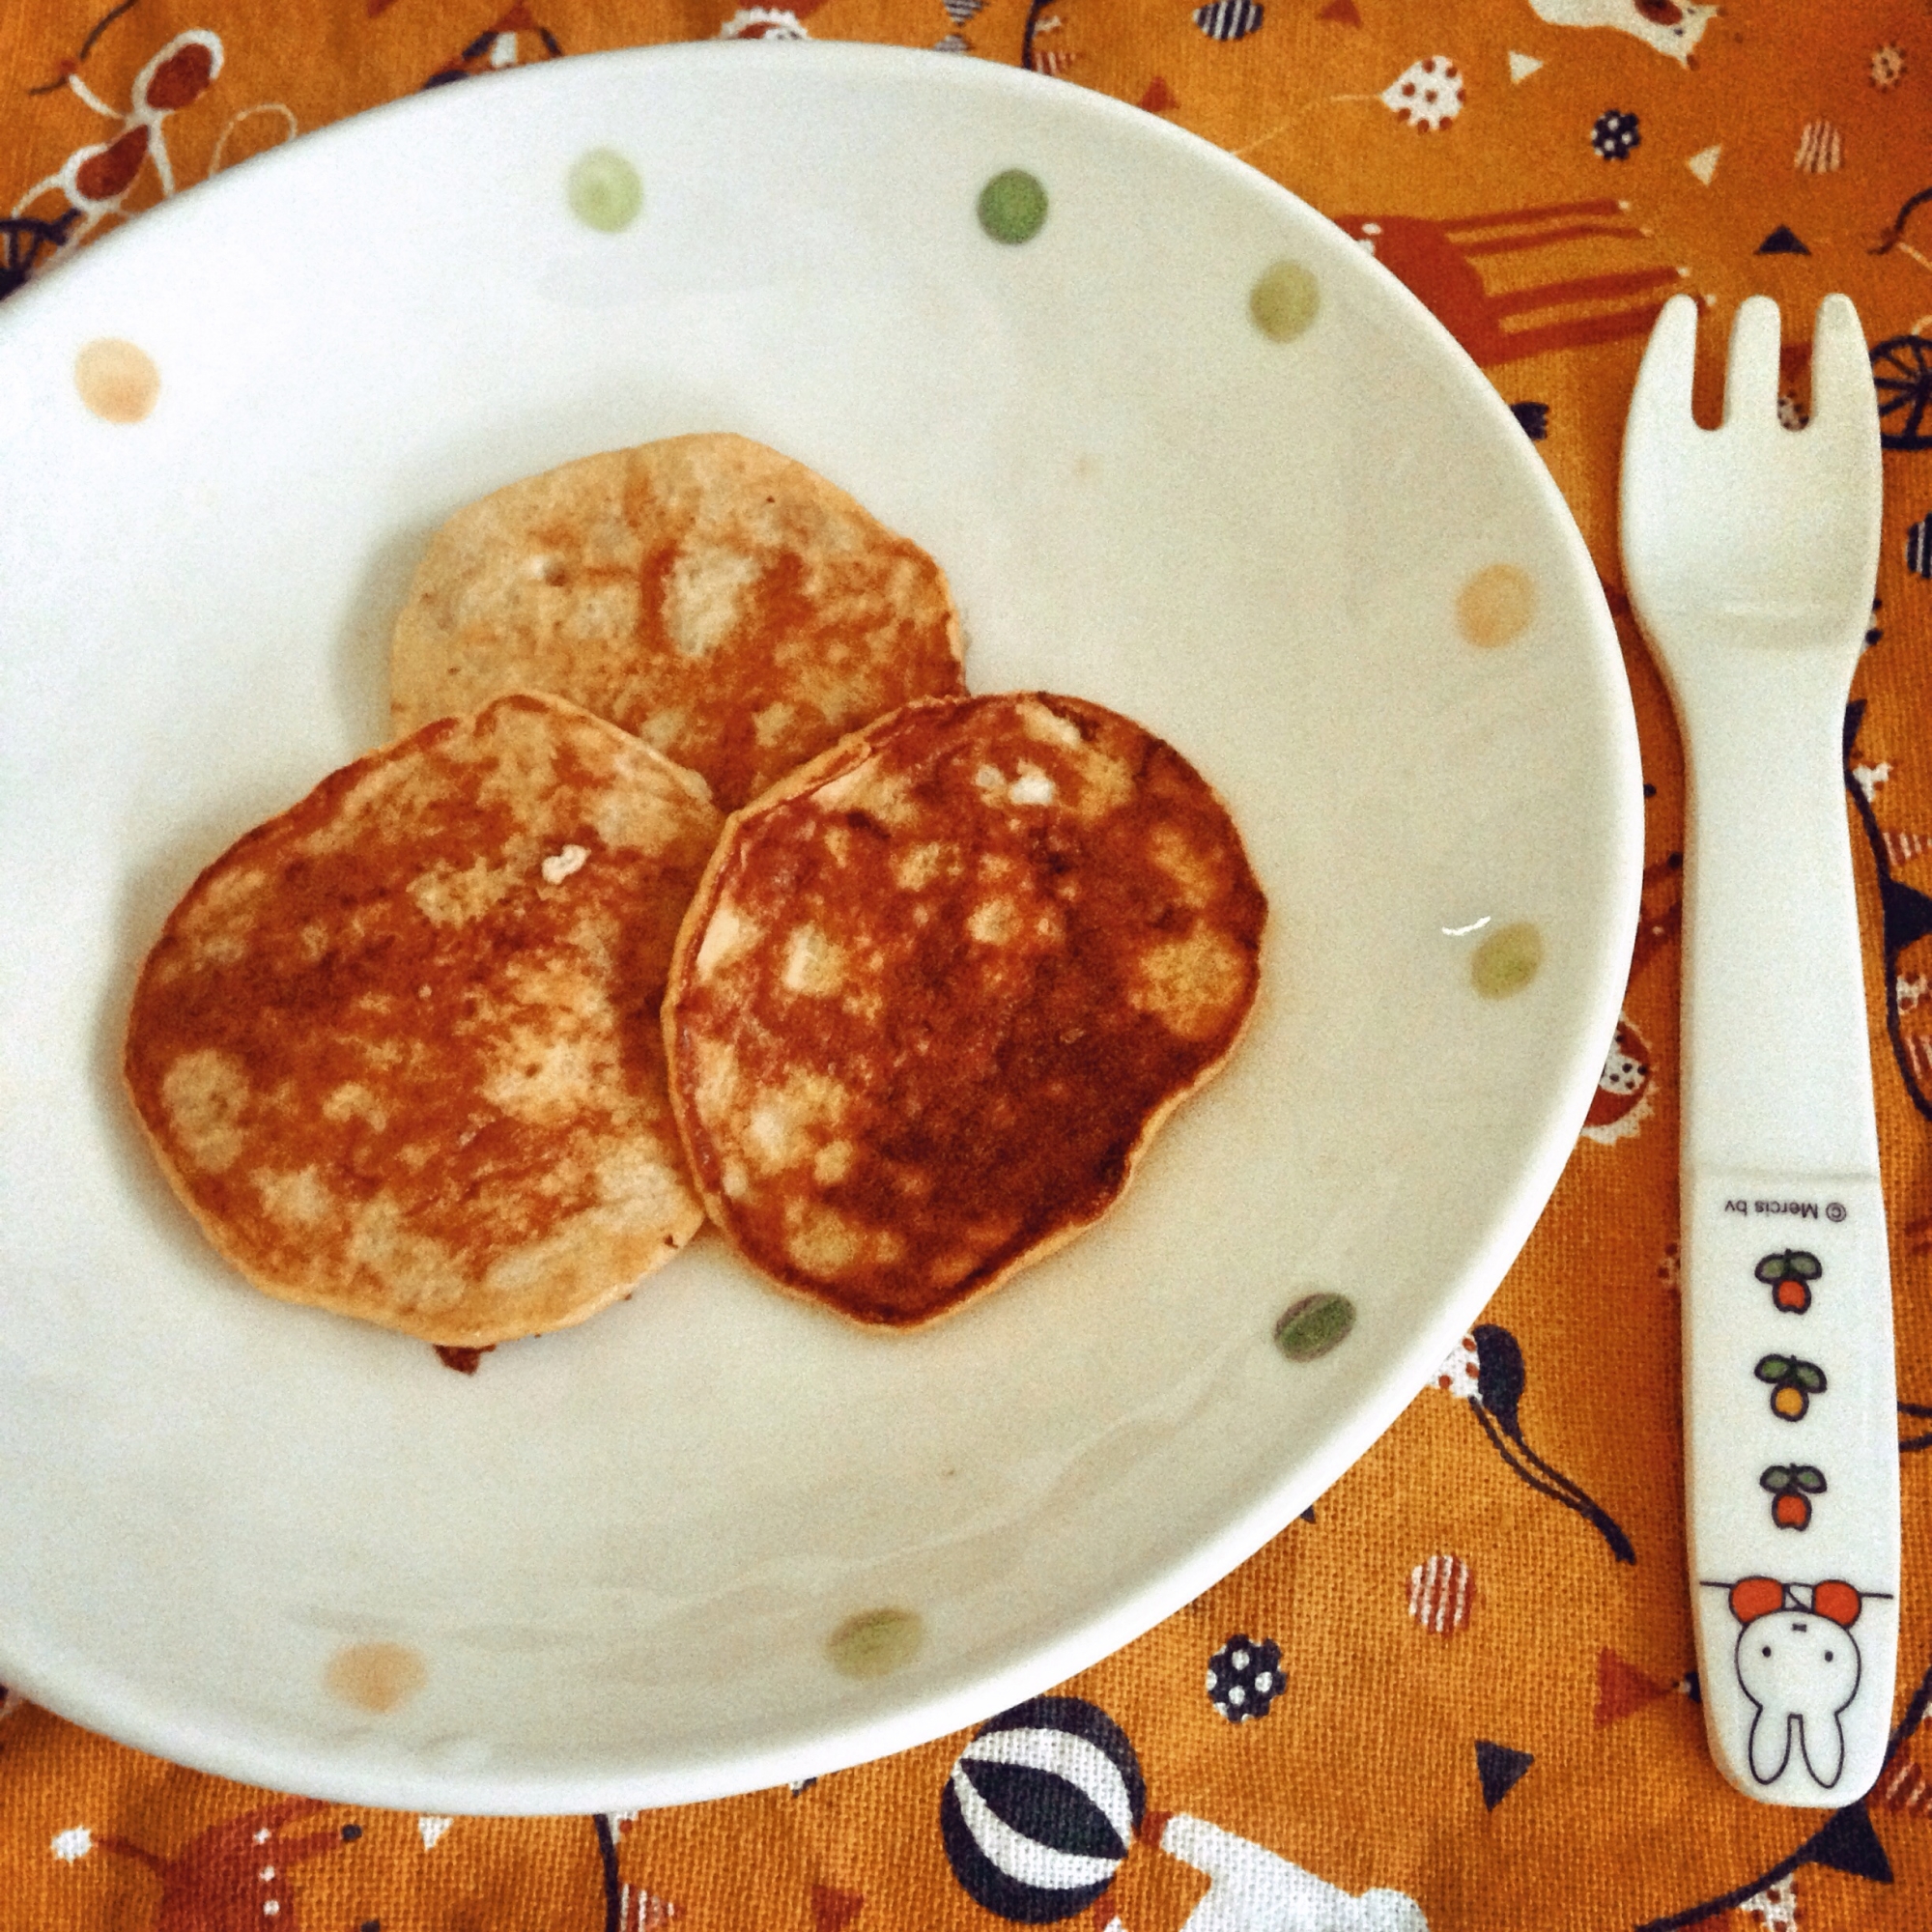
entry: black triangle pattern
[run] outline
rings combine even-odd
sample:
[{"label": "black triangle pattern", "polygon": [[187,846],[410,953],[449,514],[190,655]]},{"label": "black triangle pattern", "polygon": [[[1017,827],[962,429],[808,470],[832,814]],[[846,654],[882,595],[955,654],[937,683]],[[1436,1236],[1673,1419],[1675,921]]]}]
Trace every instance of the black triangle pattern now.
[{"label": "black triangle pattern", "polygon": [[1493,1810],[1520,1779],[1534,1762],[1533,1754],[1486,1740],[1476,1740],[1474,1747],[1478,1774],[1486,1809]]},{"label": "black triangle pattern", "polygon": [[1892,1884],[1893,1874],[1888,1856],[1870,1821],[1862,1801],[1834,1812],[1796,1855],[1799,1863],[1810,1863],[1886,1884]]}]

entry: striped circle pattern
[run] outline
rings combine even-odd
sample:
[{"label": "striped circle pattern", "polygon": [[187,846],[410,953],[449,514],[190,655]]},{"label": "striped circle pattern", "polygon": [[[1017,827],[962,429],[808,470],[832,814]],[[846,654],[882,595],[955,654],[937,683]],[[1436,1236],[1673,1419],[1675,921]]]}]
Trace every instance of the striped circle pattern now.
[{"label": "striped circle pattern", "polygon": [[981,1726],[955,1762],[941,1797],[941,1833],[949,1861],[963,1889],[982,1908],[1014,1922],[1037,1924],[1065,1919],[1093,1905],[1112,1883],[1145,1813],[1147,1788],[1130,1741],[1102,1710],[1080,1698],[1043,1695],[1013,1708]]},{"label": "striped circle pattern", "polygon": [[1264,9],[1259,0],[1211,0],[1194,11],[1192,17],[1197,28],[1211,40],[1224,43],[1240,40],[1258,30],[1264,22]]}]

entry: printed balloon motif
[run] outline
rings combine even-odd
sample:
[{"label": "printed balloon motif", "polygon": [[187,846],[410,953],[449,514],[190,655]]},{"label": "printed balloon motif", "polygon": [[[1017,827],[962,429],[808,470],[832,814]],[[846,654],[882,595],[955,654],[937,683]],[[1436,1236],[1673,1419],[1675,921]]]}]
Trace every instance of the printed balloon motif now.
[{"label": "printed balloon motif", "polygon": [[1439,131],[1461,112],[1464,96],[1463,81],[1456,65],[1445,56],[1435,55],[1411,64],[1378,97],[1399,118],[1424,132]]},{"label": "printed balloon motif", "polygon": [[1137,1755],[1127,1738],[1104,1712],[1081,1698],[1043,1695],[1013,1708],[982,1726],[956,1760],[941,1797],[941,1833],[949,1861],[962,1888],[984,1909],[1015,1922],[1037,1924],[1067,1918],[1093,1905],[1112,1883],[1146,1811],[1146,1790]]}]

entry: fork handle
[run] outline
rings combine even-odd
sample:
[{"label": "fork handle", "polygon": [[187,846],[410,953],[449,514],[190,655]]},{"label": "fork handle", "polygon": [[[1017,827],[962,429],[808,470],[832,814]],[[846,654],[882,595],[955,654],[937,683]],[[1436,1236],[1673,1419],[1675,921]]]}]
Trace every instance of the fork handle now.
[{"label": "fork handle", "polygon": [[1889,1263],[1874,1119],[1868,1029],[1843,784],[1842,729],[1848,661],[1711,641],[1693,692],[1677,693],[1687,756],[1682,1264],[1690,1548],[1701,1686],[1713,1756],[1734,1785],[1762,1801],[1800,1805],[1846,1805],[1871,1787],[1885,1756],[1895,1669],[1899,1563],[1896,1418]]},{"label": "fork handle", "polygon": [[1843,777],[1843,724],[1851,666],[1824,652],[1784,651],[1714,640],[1698,653],[1697,677],[1674,690],[1687,765],[1683,1134],[1686,1166],[1879,1174],[1863,977]]}]

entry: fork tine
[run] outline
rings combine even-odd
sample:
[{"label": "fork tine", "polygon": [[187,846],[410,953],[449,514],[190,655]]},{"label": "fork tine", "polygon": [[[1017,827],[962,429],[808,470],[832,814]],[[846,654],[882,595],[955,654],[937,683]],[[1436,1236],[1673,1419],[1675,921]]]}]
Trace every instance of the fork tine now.
[{"label": "fork tine", "polygon": [[1692,296],[1683,293],[1669,298],[1659,315],[1642,356],[1626,428],[1627,447],[1648,438],[1679,437],[1692,425],[1690,412],[1699,303]]},{"label": "fork tine", "polygon": [[1860,319],[1849,297],[1833,293],[1820,302],[1814,326],[1811,370],[1813,418],[1829,425],[1857,428],[1875,412],[1876,399],[1869,359]]},{"label": "fork tine", "polygon": [[1727,358],[1723,424],[1727,429],[1743,423],[1776,425],[1780,319],[1776,302],[1769,297],[1753,294],[1741,303],[1733,320]]}]

